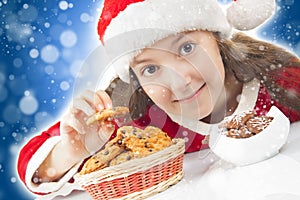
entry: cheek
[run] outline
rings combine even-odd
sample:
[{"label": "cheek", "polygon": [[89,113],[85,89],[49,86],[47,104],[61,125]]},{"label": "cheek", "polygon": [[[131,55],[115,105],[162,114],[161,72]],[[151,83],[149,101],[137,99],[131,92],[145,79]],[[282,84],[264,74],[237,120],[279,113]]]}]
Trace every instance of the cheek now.
[{"label": "cheek", "polygon": [[217,56],[218,55],[213,56],[214,54],[210,54],[213,55],[210,57],[206,54],[207,55],[203,55],[202,58],[201,69],[199,69],[204,80],[212,90],[219,90],[223,87],[225,76],[225,72],[223,63],[220,56],[221,55]]},{"label": "cheek", "polygon": [[218,100],[224,88],[224,83],[225,75],[224,66],[222,61],[221,58],[216,55],[212,53],[211,53],[209,58],[208,54],[202,54],[201,57],[201,64],[199,64],[199,69],[198,69],[204,81],[206,82],[207,86],[206,91],[202,93],[205,97],[202,98],[202,100],[206,101],[205,105],[207,105],[206,109],[211,110]]}]

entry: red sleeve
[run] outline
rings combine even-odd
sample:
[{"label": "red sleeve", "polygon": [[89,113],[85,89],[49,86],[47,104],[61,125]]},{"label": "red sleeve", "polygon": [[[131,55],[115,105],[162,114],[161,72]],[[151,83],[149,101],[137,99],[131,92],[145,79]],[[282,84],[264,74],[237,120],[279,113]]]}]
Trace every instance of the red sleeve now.
[{"label": "red sleeve", "polygon": [[[295,63],[295,65],[286,66],[279,69],[275,70],[271,74],[271,78],[278,88],[285,90],[289,95],[280,97],[286,99],[289,106],[284,105],[277,100],[273,98],[264,86],[262,84],[261,86],[255,108],[258,113],[264,115],[269,110],[272,105],[274,105],[280,109],[290,120],[290,122],[300,121],[299,101],[300,97],[300,63]],[[297,110],[296,105],[298,108]]]},{"label": "red sleeve", "polygon": [[290,100],[288,101],[290,106],[288,108],[287,106],[284,108],[288,114],[287,116],[290,118],[291,122],[298,121],[300,120],[300,107],[299,103],[300,99],[300,62],[298,59],[298,62],[295,62],[291,63],[291,65],[283,67],[281,70],[276,71],[276,75],[274,75],[274,82],[281,88],[286,91],[287,91],[287,97],[283,97]]},{"label": "red sleeve", "polygon": [[289,63],[285,66],[278,68],[271,72],[271,77],[272,81],[276,84],[277,87],[282,88],[287,91],[290,95],[299,97],[300,95],[300,61],[298,58],[292,57],[294,58],[291,58]]},{"label": "red sleeve", "polygon": [[60,128],[60,122],[58,122],[47,130],[47,131],[42,132],[41,134],[34,137],[22,148],[19,154],[17,165],[17,168],[19,176],[23,183],[26,185],[25,180],[25,178],[27,166],[30,160],[34,154],[42,145],[47,139],[53,136],[57,136],[60,135],[60,131],[59,126]]},{"label": "red sleeve", "polygon": [[279,70],[275,72],[276,74],[274,77],[276,84],[285,89],[290,91],[290,92],[295,94],[298,95],[300,94],[300,67],[292,66],[285,66],[283,70]]}]

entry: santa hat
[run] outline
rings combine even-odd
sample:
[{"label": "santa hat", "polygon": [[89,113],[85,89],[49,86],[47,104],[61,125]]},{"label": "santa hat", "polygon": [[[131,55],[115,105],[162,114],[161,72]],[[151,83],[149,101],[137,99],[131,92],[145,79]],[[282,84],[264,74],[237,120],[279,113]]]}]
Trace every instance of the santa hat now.
[{"label": "santa hat", "polygon": [[105,0],[103,6],[98,25],[98,33],[105,48],[107,48],[109,54],[113,57],[115,70],[119,77],[124,81],[129,82],[129,74],[128,69],[130,60],[143,48],[149,46],[155,42],[172,34],[193,30],[206,30],[220,33],[221,37],[226,38],[231,36],[233,28],[240,30],[250,30],[260,25],[271,16],[275,9],[275,0],[234,0],[227,10],[227,17],[222,6],[215,0]]}]

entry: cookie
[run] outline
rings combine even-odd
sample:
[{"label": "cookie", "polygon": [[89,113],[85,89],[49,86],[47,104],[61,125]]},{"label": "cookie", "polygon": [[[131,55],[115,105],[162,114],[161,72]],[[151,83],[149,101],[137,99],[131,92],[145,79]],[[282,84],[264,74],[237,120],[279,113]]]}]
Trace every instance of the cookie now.
[{"label": "cookie", "polygon": [[156,127],[148,126],[144,131],[147,136],[151,136],[148,138],[147,139],[147,145],[148,147],[153,149],[157,151],[159,151],[171,145],[172,141],[170,137],[164,132],[157,128]]},{"label": "cookie", "polygon": [[237,138],[248,138],[254,135],[253,134],[251,131],[250,132],[246,126],[243,126],[238,129],[229,129],[227,133],[226,133],[228,137]]},{"label": "cookie", "polygon": [[122,152],[116,157],[110,161],[108,166],[110,166],[117,165],[130,160],[134,159],[135,157],[134,153],[131,151],[126,151],[126,150]]},{"label": "cookie", "polygon": [[241,114],[233,116],[233,118],[229,121],[225,123],[225,127],[228,129],[238,129],[242,126],[251,118],[255,116],[255,113],[252,111],[247,111],[249,112],[245,112]]},{"label": "cookie", "polygon": [[103,168],[109,166],[117,165],[132,159],[144,157],[161,150],[171,145],[172,141],[170,137],[164,132],[158,128],[150,126],[146,127],[144,130],[131,126],[122,126],[117,131],[116,137],[114,138],[106,144],[104,149],[100,151],[89,159],[84,165],[83,169],[81,170],[80,174],[86,174]]},{"label": "cookie", "polygon": [[273,117],[265,116],[258,116],[255,112],[250,111],[234,116],[232,119],[222,124],[219,128],[221,133],[224,134],[229,137],[236,138],[248,138],[255,135],[259,133],[263,130],[270,124],[273,119]]},{"label": "cookie", "polygon": [[146,156],[153,153],[163,149],[171,145],[172,142],[170,137],[164,132],[162,131],[158,128],[152,126],[148,126],[143,130],[137,128],[123,127],[118,131],[123,132],[125,132],[125,135],[122,141],[122,143],[126,148],[131,150],[136,154],[140,156]]},{"label": "cookie", "polygon": [[105,109],[101,111],[96,113],[89,118],[87,118],[89,119],[85,122],[89,125],[97,121],[102,122],[108,120],[110,120],[114,118],[124,117],[129,113],[129,109],[126,107],[115,107],[113,108]]},{"label": "cookie", "polygon": [[100,151],[94,155],[89,159],[86,161],[81,171],[80,170],[80,174],[85,174],[90,173],[97,170],[101,169],[108,166],[108,163],[123,151],[123,149],[118,145],[113,145],[112,143],[108,143],[103,150]]},{"label": "cookie", "polygon": [[225,132],[225,135],[229,137],[235,138],[239,138],[239,134],[238,129],[229,129],[229,130]]},{"label": "cookie", "polygon": [[248,138],[254,135],[254,133],[253,132],[249,130],[248,126],[243,125],[245,126],[240,127],[239,132],[241,138]]},{"label": "cookie", "polygon": [[248,129],[252,132],[256,134],[260,133],[263,130],[268,126],[273,119],[273,117],[265,116],[258,116],[254,117],[248,120],[246,126],[247,124]]},{"label": "cookie", "polygon": [[148,144],[147,139],[143,138],[131,137],[124,139],[124,145],[125,145],[127,149],[129,149],[134,153],[137,158],[143,157],[151,154],[157,151],[154,150],[154,149],[146,145]]}]

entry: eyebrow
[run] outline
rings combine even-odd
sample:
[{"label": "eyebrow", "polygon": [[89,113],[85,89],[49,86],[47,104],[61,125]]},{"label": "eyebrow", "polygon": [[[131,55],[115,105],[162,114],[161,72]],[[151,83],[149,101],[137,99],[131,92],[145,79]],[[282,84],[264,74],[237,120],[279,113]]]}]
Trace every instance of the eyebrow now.
[{"label": "eyebrow", "polygon": [[152,60],[147,58],[146,59],[136,60],[135,59],[132,63],[132,66],[130,67],[136,67],[134,66],[141,64],[139,63],[149,62]]},{"label": "eyebrow", "polygon": [[185,34],[181,34],[175,38],[171,43],[171,47],[172,46],[179,42],[179,41],[185,37]]},{"label": "eyebrow", "polygon": [[[177,34],[175,39],[172,41],[170,46],[172,47],[173,46],[180,41],[187,35],[184,34]],[[135,66],[140,64],[141,63],[147,62],[151,62],[152,60],[148,58],[144,58],[146,59],[136,60],[135,60],[131,63],[134,65],[130,67],[135,67]],[[177,36],[178,35],[180,36]]]}]

